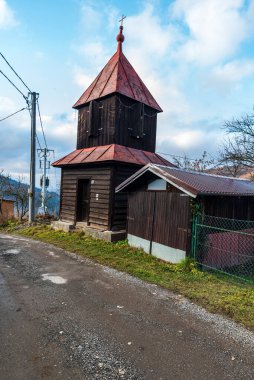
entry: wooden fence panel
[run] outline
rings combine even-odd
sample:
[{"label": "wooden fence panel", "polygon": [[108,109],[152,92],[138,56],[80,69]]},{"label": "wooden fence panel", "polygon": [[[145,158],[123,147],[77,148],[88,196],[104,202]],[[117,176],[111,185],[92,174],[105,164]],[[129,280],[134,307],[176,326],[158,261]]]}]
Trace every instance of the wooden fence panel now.
[{"label": "wooden fence panel", "polygon": [[189,197],[176,193],[150,191],[146,192],[140,192],[129,195],[128,224],[128,233],[142,238],[151,241],[186,251],[188,243],[188,230],[190,223],[190,210]]},{"label": "wooden fence panel", "polygon": [[147,240],[151,240],[150,239],[152,235],[153,217],[154,204],[155,194],[154,192],[140,192],[129,195],[128,212],[128,233],[133,235],[138,236]]}]

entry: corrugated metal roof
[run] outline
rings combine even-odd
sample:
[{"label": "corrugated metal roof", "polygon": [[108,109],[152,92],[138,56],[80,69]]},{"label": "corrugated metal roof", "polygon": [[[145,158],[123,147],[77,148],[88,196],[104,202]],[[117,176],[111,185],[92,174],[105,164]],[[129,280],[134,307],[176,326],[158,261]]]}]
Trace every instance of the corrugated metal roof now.
[{"label": "corrugated metal roof", "polygon": [[143,103],[155,109],[159,112],[163,111],[138,75],[123,53],[121,47],[123,40],[118,43],[118,48],[116,53],[111,58],[96,78],[74,105],[73,108],[77,108],[91,101],[113,93],[118,93]]},{"label": "corrugated metal roof", "polygon": [[73,165],[84,164],[108,161],[114,161],[123,162],[140,165],[144,166],[150,163],[166,165],[175,166],[169,162],[158,154],[146,151],[136,149],[115,144],[110,145],[100,146],[76,150],[72,152],[66,156],[54,162],[52,165],[62,167],[60,166]]},{"label": "corrugated metal roof", "polygon": [[127,187],[144,175],[147,171],[151,172],[186,193],[193,197],[204,194],[205,195],[219,195],[242,196],[254,196],[254,182],[247,180],[223,176],[208,174],[194,171],[190,171],[173,167],[160,165],[148,164],[125,181],[116,188],[116,192],[120,191],[124,189],[127,190]]}]

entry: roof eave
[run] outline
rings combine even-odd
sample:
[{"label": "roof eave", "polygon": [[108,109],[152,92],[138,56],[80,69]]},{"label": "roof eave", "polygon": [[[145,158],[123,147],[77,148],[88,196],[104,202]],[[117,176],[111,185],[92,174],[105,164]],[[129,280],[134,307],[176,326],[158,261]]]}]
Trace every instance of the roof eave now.
[{"label": "roof eave", "polygon": [[116,193],[121,191],[132,183],[147,172],[147,170],[164,180],[180,190],[181,191],[190,196],[193,198],[196,198],[198,194],[194,189],[187,189],[187,188],[182,185],[184,184],[176,183],[180,181],[173,181],[174,177],[171,178],[173,179],[170,179],[162,173],[161,173],[159,168],[154,164],[148,164],[145,166],[118,186],[115,190]]},{"label": "roof eave", "polygon": [[[106,97],[111,95],[118,94],[126,96],[126,97],[138,102],[134,97],[131,97],[121,93],[122,92],[117,91],[113,91],[109,93],[102,96],[99,96],[95,98],[88,100],[85,101],[81,103],[79,103],[79,99],[72,107],[72,108],[78,110],[86,105],[90,103],[91,100],[95,100],[102,99],[106,98]],[[155,110],[159,113],[163,113],[163,109],[157,104],[157,106],[155,107],[151,105],[147,102],[144,102],[145,105]]]}]

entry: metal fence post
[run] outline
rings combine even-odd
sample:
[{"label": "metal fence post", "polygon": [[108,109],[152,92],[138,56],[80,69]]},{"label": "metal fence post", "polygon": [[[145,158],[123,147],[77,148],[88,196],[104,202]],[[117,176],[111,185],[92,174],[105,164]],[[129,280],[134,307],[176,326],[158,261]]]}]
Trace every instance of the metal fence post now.
[{"label": "metal fence post", "polygon": [[197,238],[197,231],[198,215],[196,214],[193,215],[192,228],[192,247],[191,252],[192,250],[192,257],[196,262],[196,254]]}]

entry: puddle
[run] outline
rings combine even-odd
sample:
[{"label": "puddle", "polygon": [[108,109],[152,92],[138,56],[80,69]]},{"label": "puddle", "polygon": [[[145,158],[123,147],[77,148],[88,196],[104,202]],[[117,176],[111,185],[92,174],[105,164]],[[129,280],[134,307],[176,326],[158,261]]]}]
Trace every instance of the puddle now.
[{"label": "puddle", "polygon": [[2,235],[1,237],[0,235],[0,239],[4,239],[2,240],[8,239],[13,240],[17,241],[16,240],[20,241],[24,241],[29,242],[29,240],[24,238],[19,237],[15,237],[8,235]]},{"label": "puddle", "polygon": [[42,278],[44,281],[48,280],[52,282],[52,283],[59,284],[64,284],[68,281],[67,280],[60,276],[55,275],[46,273],[47,274],[42,274]]},{"label": "puddle", "polygon": [[54,257],[58,258],[60,257],[53,252],[52,251],[48,251],[48,255]]},{"label": "puddle", "polygon": [[3,254],[8,254],[6,255],[13,254],[15,255],[20,253],[20,249],[9,249],[5,251],[3,251]]}]

